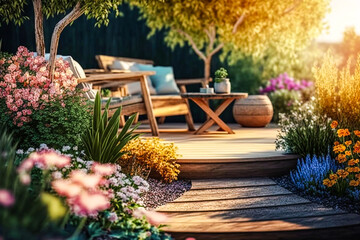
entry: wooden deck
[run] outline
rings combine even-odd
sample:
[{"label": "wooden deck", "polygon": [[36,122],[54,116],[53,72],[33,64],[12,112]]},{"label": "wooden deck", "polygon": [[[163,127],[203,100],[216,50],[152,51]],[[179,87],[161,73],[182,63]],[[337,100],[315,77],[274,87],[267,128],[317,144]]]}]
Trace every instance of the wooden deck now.
[{"label": "wooden deck", "polygon": [[360,216],[335,209],[325,207],[298,196],[279,186],[269,178],[252,178],[248,179],[222,179],[192,180],[192,189],[176,200],[158,208],[157,211],[166,213],[171,219],[164,230],[169,233],[178,240],[194,237],[198,240],[219,239],[223,240],[230,239],[335,239],[352,239],[360,233]]},{"label": "wooden deck", "polygon": [[[160,138],[164,139],[169,142],[174,142],[177,147],[181,156],[178,161],[181,165],[181,171],[180,178],[190,179],[246,177],[262,177],[277,176],[288,173],[290,169],[295,168],[298,156],[293,155],[286,155],[282,152],[275,151],[275,140],[278,129],[273,125],[266,128],[242,128],[237,124],[229,124],[236,134],[228,134],[224,132],[216,131],[216,127],[211,128],[207,134],[199,135],[195,135],[187,131],[185,124],[164,124],[160,126]],[[152,136],[148,134],[144,136]]]},{"label": "wooden deck", "polygon": [[158,208],[157,211],[164,212],[170,216],[170,220],[164,230],[168,232],[177,240],[183,240],[190,236],[200,240],[218,239],[223,240],[254,239],[260,240],[273,239],[357,239],[360,233],[360,215],[352,214],[336,209],[327,208],[296,195],[278,185],[267,177],[290,173],[288,172],[296,166],[298,156],[290,155],[285,155],[281,152],[276,152],[274,143],[278,129],[272,126],[265,128],[242,128],[236,125],[230,125],[236,134],[227,134],[223,132],[217,132],[215,127],[206,135],[194,135],[186,131],[186,126],[177,124],[160,125],[160,137],[170,142],[174,142],[182,156],[178,161],[181,165],[181,173],[180,177],[192,179],[192,188],[182,196],[172,202]]}]

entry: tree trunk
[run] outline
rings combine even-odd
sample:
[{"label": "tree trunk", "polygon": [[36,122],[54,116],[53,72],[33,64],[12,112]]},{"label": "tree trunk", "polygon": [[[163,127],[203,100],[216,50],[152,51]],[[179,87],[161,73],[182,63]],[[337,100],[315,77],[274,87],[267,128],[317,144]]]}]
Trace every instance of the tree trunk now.
[{"label": "tree trunk", "polygon": [[210,81],[211,67],[211,60],[212,56],[207,56],[205,61],[204,59],[204,74],[205,82],[207,85]]},{"label": "tree trunk", "polygon": [[55,68],[55,64],[58,47],[60,36],[65,27],[82,15],[84,13],[84,9],[81,8],[81,4],[78,2],[71,12],[58,22],[55,27],[52,35],[51,42],[50,51],[49,66],[50,78],[52,82],[54,78]]},{"label": "tree trunk", "polygon": [[35,21],[35,33],[36,47],[36,51],[38,56],[44,56],[45,54],[45,43],[44,39],[43,22],[42,4],[41,0],[33,0],[34,15]]}]

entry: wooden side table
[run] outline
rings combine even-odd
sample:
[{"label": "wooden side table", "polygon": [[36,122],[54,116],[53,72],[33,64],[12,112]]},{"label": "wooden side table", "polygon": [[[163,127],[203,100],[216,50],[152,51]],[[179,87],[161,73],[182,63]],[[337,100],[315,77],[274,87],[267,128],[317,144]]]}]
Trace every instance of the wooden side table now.
[{"label": "wooden side table", "polygon": [[[249,95],[246,93],[241,93],[219,94],[197,93],[182,93],[181,96],[191,100],[199,106],[210,118],[196,130],[194,134],[201,134],[209,128],[215,123],[223,130],[230,134],[234,134],[233,130],[224,122],[220,119],[220,115],[229,105],[234,100],[242,98],[245,98]],[[221,104],[213,111],[207,103],[207,99],[219,99],[223,100]]]}]

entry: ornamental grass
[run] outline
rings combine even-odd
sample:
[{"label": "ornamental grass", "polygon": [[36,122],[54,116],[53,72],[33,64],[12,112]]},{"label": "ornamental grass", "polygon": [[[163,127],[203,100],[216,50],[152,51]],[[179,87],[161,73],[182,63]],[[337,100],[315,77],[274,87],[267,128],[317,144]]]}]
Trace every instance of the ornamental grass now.
[{"label": "ornamental grass", "polygon": [[360,56],[359,54],[354,72],[350,70],[351,62],[350,58],[346,67],[341,69],[338,68],[332,53],[328,52],[326,55],[322,64],[314,68],[315,86],[315,92],[317,100],[317,106],[320,113],[321,114],[337,120],[344,126],[354,129],[360,127],[360,105],[358,104],[360,101]]}]

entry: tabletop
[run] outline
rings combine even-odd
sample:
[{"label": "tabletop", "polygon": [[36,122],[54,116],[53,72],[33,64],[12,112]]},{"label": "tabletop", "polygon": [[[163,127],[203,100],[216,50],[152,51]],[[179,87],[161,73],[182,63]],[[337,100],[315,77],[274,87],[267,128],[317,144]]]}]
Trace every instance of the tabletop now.
[{"label": "tabletop", "polygon": [[181,97],[186,98],[197,98],[216,99],[220,99],[235,98],[237,99],[242,98],[247,98],[248,94],[249,93],[233,92],[232,92],[228,94],[224,93],[225,94],[213,93],[202,93],[193,92],[189,93],[181,93]]},{"label": "tabletop", "polygon": [[139,71],[138,72],[134,72],[114,73],[105,73],[93,74],[89,74],[86,78],[78,79],[78,82],[88,82],[93,83],[99,81],[105,81],[103,80],[110,81],[125,80],[134,81],[138,81],[139,76],[146,76],[153,75],[157,74],[153,71]]}]

